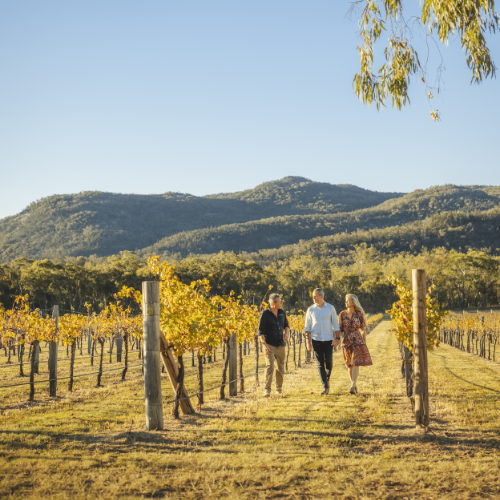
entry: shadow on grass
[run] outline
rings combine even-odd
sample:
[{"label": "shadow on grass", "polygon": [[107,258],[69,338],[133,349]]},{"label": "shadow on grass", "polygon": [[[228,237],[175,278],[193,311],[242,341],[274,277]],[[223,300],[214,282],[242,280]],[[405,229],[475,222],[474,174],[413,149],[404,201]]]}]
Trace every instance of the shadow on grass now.
[{"label": "shadow on grass", "polygon": [[[62,444],[77,443],[92,446],[105,445],[105,453],[128,453],[140,446],[142,451],[195,452],[214,451],[226,454],[241,453],[241,445],[243,444],[275,447],[280,441],[290,440],[296,444],[304,444],[301,448],[305,451],[320,446],[343,448],[371,444],[381,447],[389,445],[418,445],[424,442],[436,442],[442,447],[449,450],[456,449],[457,444],[467,448],[480,448],[485,451],[500,450],[500,441],[492,437],[499,434],[493,430],[485,436],[473,431],[463,430],[445,435],[437,435],[433,432],[424,434],[414,432],[414,426],[390,425],[369,425],[374,430],[382,429],[389,432],[382,434],[378,432],[367,433],[366,427],[348,432],[342,429],[325,431],[291,430],[279,430],[275,431],[250,429],[246,433],[243,429],[204,430],[202,435],[187,435],[184,430],[174,429],[152,432],[142,431],[100,435],[62,433],[19,430],[15,431],[6,430],[0,431],[0,437],[9,437],[9,452],[0,453],[0,457],[9,457],[13,452],[26,450],[33,453],[33,449],[43,450],[53,446],[55,442]],[[53,439],[45,443],[36,445],[11,438],[17,435],[38,437],[42,434]],[[321,439],[321,444],[312,444],[310,439]],[[240,448],[234,448],[236,435]],[[282,449],[280,453],[298,453]],[[53,459],[64,458],[61,454]]]},{"label": "shadow on grass", "polygon": [[487,390],[500,395],[500,391],[492,388],[477,384],[458,375],[451,370],[447,365],[447,357],[443,355],[435,354],[433,354],[437,357],[438,357],[442,358],[444,363],[444,367],[451,375],[460,380],[470,385],[480,388],[484,390]]}]

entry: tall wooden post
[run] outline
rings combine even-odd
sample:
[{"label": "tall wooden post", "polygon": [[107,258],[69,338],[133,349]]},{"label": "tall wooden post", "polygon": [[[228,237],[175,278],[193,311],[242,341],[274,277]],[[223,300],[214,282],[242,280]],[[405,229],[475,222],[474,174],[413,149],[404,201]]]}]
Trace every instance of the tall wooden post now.
[{"label": "tall wooden post", "polygon": [[237,396],[237,359],[237,335],[235,331],[231,336],[229,342],[230,342],[229,359],[229,396]]},{"label": "tall wooden post", "polygon": [[160,295],[159,282],[153,282],[143,282],[142,290],[143,296],[143,317],[144,373],[145,399],[146,421],[146,430],[163,430],[164,426],[163,421],[163,416],[161,382],[160,336]]},{"label": "tall wooden post", "polygon": [[415,385],[414,389],[415,397],[415,417],[417,426],[423,426],[427,427],[429,424],[429,407],[428,384],[427,349],[427,332],[426,309],[426,285],[425,270],[421,269],[412,269],[413,298],[413,323],[414,345],[414,369]]},{"label": "tall wooden post", "polygon": [[56,397],[57,387],[57,369],[58,347],[58,339],[57,339],[59,331],[58,332],[59,322],[59,306],[54,304],[52,316],[55,320],[55,331],[52,339],[49,343],[49,358],[48,362],[49,372],[49,391],[50,397]]}]

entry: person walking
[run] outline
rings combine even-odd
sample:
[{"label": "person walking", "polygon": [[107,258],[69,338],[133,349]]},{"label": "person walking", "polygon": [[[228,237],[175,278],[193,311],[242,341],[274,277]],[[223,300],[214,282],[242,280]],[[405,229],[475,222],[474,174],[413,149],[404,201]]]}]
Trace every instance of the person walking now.
[{"label": "person walking", "polygon": [[264,394],[265,398],[270,396],[274,370],[276,365],[276,394],[282,394],[283,378],[285,371],[285,343],[288,339],[289,331],[289,326],[285,311],[281,309],[282,303],[280,295],[276,293],[272,293],[269,299],[269,308],[262,311],[259,322],[258,333],[264,350],[266,362],[266,384]]},{"label": "person walking", "polygon": [[340,328],[343,334],[343,341],[342,346],[345,363],[348,369],[351,382],[350,394],[357,394],[357,382],[359,374],[359,367],[373,365],[371,357],[366,344],[366,325],[364,312],[356,295],[352,294],[347,294],[345,300],[346,310],[341,312],[339,319],[340,324]]},{"label": "person walking", "polygon": [[307,309],[305,323],[306,345],[309,351],[314,350],[315,357],[322,384],[324,389],[321,395],[328,395],[330,386],[329,381],[332,368],[332,356],[333,348],[338,346],[340,338],[340,330],[336,312],[334,306],[324,301],[324,291],[320,288],[316,288],[313,292],[313,298],[314,304]]}]

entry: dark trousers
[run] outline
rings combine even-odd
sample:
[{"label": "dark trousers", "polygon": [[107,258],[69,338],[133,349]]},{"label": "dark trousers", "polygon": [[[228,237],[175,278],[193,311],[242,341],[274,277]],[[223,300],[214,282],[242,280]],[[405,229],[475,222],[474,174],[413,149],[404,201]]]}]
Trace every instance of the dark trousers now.
[{"label": "dark trousers", "polygon": [[317,341],[312,338],[312,343],[313,349],[317,363],[318,370],[320,375],[323,386],[326,389],[329,385],[329,380],[332,368],[332,353],[333,351],[332,340],[326,341]]}]

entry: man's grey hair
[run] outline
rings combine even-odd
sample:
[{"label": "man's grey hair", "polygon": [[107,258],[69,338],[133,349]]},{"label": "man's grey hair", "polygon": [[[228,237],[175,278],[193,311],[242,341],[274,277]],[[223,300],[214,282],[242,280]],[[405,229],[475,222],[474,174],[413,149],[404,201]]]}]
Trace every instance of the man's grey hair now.
[{"label": "man's grey hair", "polygon": [[324,295],[324,290],[320,288],[317,288],[313,290],[313,296],[315,292],[316,293],[322,295],[324,297],[325,293]]},{"label": "man's grey hair", "polygon": [[276,293],[272,293],[269,297],[269,301],[270,303],[274,303],[279,299],[281,298],[280,294]]}]

